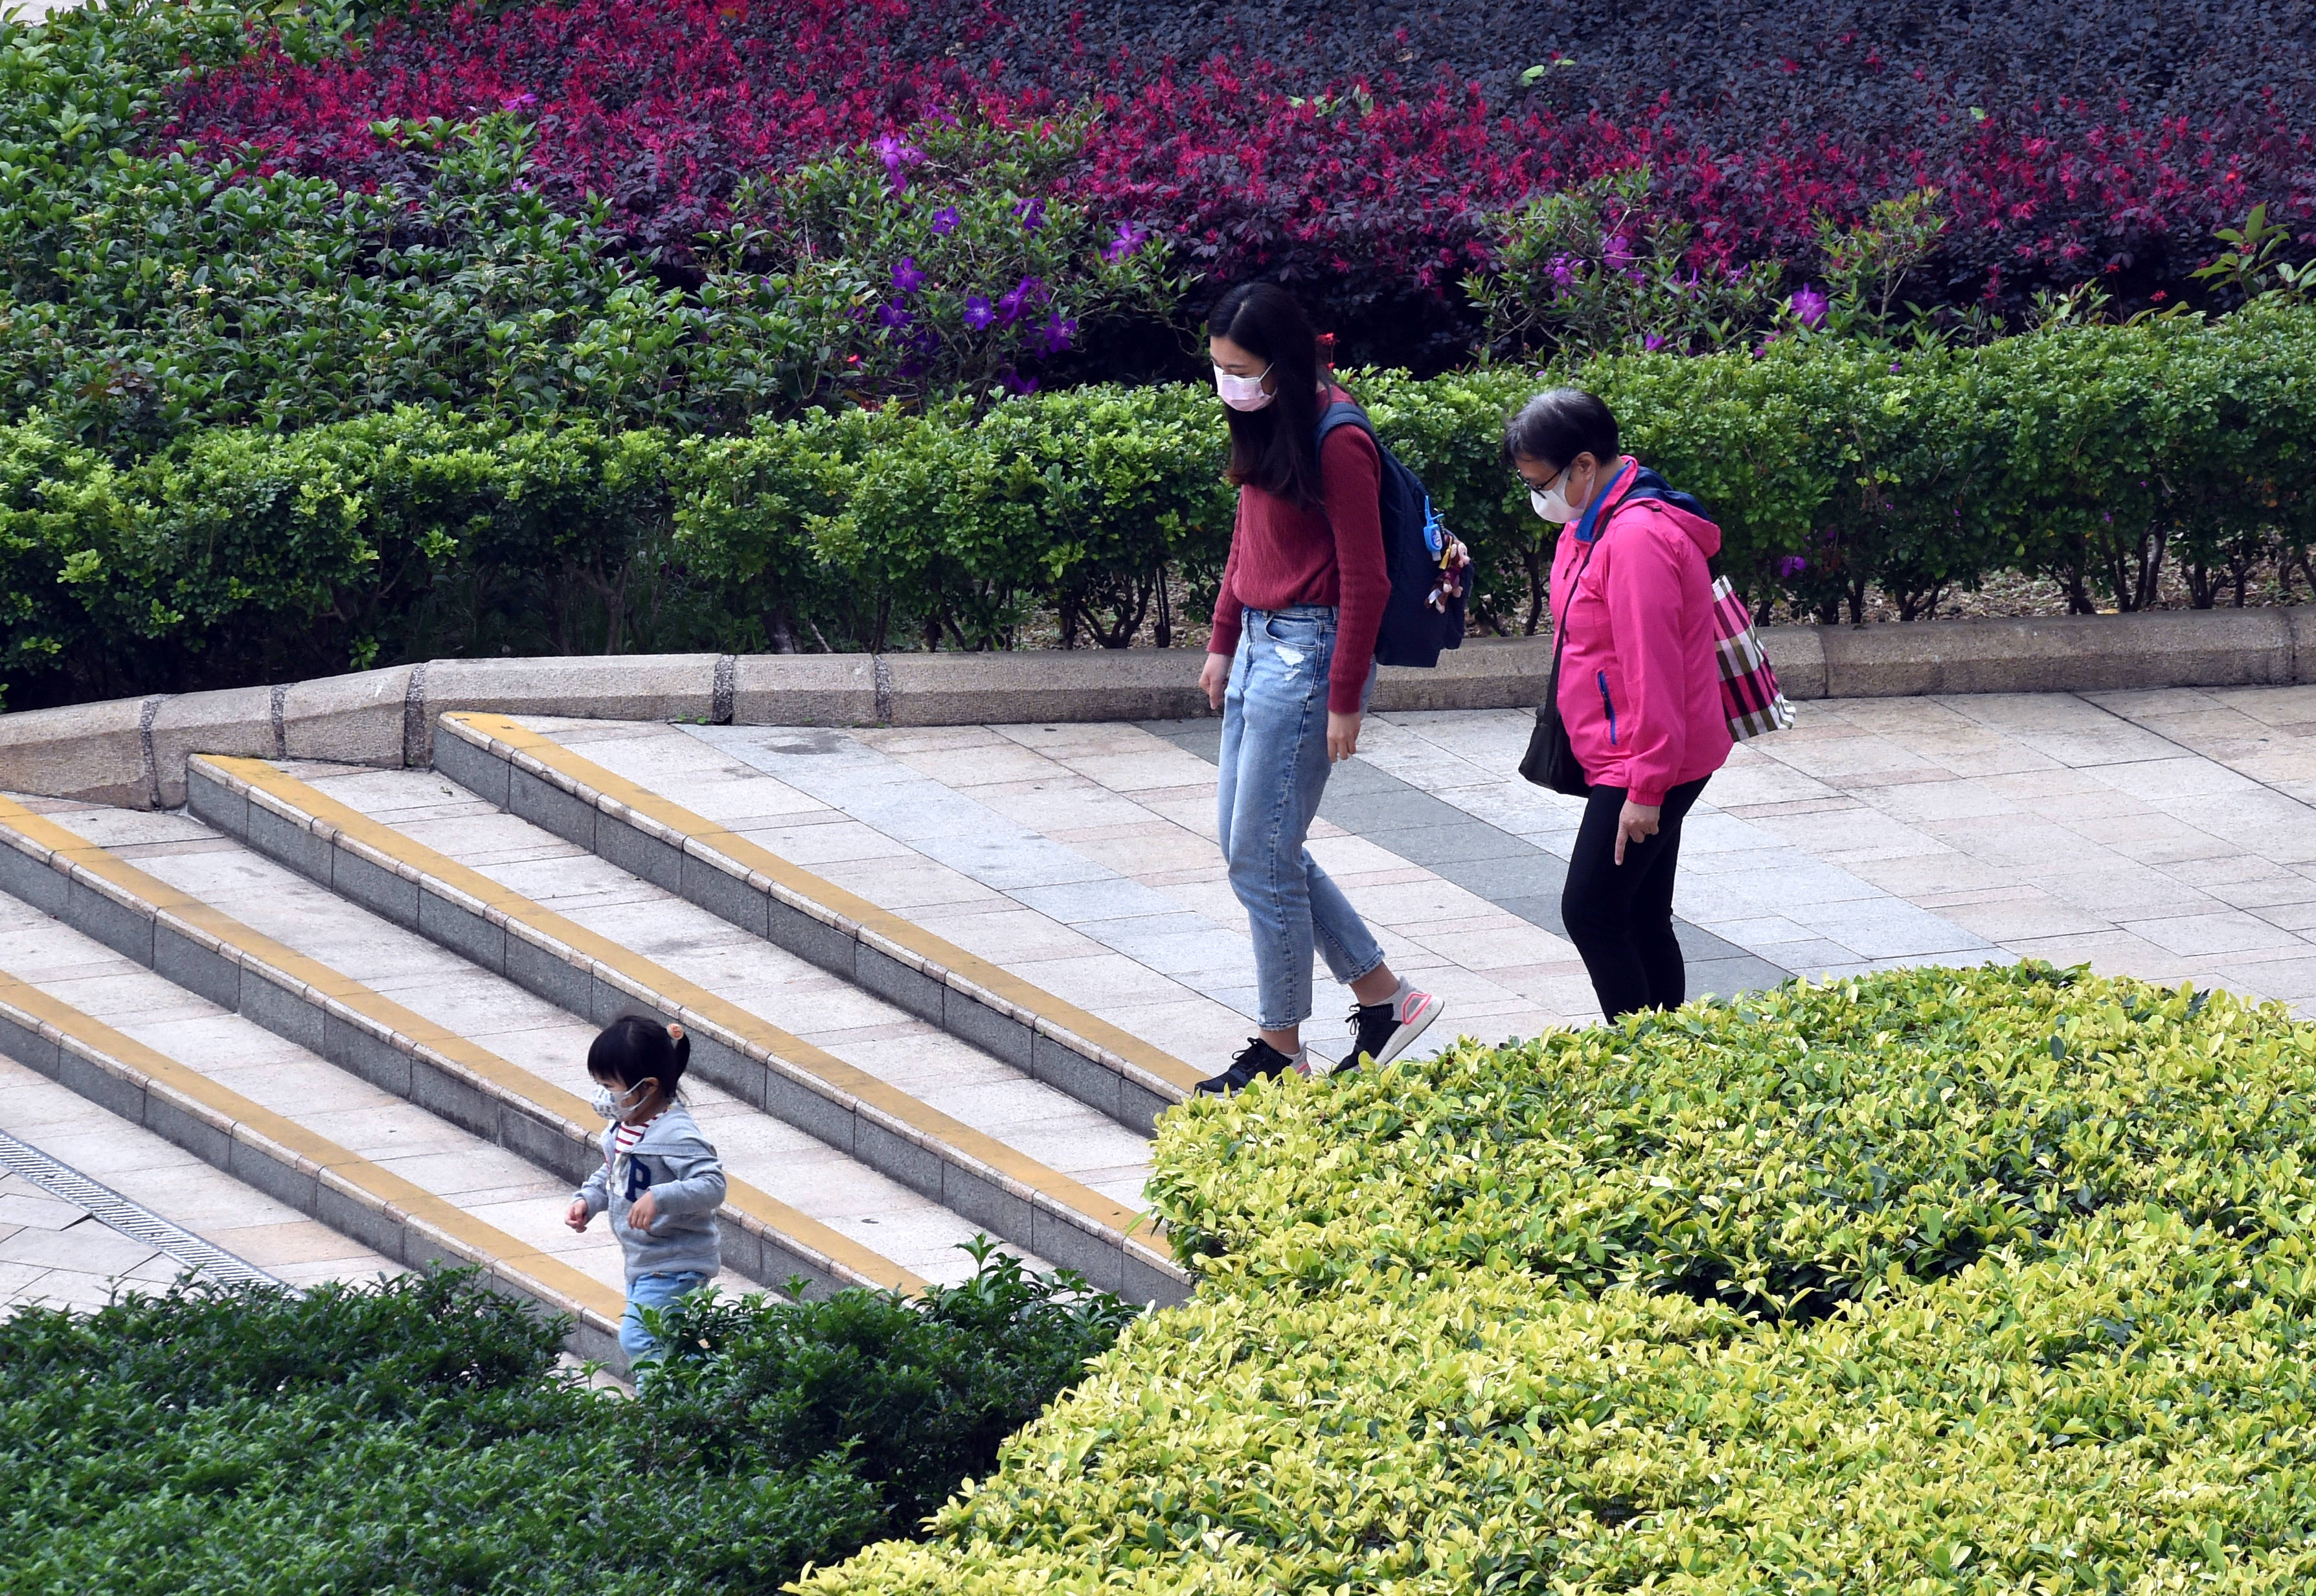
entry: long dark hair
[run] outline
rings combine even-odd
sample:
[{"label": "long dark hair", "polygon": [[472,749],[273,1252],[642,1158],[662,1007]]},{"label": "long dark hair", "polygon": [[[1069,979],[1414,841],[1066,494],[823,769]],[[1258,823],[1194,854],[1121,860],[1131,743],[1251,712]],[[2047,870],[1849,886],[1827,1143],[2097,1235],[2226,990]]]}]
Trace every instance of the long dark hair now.
[{"label": "long dark hair", "polygon": [[1308,509],[1322,503],[1322,480],[1316,444],[1320,371],[1317,333],[1294,298],[1275,284],[1250,281],[1229,289],[1216,304],[1207,322],[1210,335],[1226,337],[1267,363],[1275,380],[1273,403],[1256,412],[1225,409],[1233,443],[1227,477],[1234,485],[1256,486]]}]

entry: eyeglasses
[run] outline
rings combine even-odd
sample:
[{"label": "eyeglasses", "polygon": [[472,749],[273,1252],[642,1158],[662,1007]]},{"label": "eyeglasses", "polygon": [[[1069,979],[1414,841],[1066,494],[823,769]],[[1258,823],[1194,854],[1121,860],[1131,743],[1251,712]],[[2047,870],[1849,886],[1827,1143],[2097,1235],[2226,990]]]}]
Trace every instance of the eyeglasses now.
[{"label": "eyeglasses", "polygon": [[1537,485],[1520,475],[1523,486],[1534,492],[1541,494],[1548,493],[1563,482],[1573,466],[1570,465],[1563,468],[1545,484]]}]

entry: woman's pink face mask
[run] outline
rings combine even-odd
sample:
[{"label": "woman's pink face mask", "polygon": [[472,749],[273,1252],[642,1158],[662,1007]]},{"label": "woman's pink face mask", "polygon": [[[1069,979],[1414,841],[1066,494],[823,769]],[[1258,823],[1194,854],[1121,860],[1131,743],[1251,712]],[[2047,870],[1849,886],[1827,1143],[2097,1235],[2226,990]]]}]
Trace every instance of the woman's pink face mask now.
[{"label": "woman's pink face mask", "polygon": [[1276,396],[1262,388],[1263,379],[1268,376],[1269,368],[1256,377],[1243,377],[1232,374],[1217,365],[1215,369],[1216,386],[1223,402],[1231,408],[1247,412],[1259,411],[1271,404]]}]

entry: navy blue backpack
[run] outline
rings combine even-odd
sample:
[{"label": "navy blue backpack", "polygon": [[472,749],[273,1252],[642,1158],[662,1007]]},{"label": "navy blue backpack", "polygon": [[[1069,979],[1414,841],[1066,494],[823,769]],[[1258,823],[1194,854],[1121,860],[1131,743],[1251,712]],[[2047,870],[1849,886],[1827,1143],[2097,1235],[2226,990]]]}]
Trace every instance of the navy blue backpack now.
[{"label": "navy blue backpack", "polygon": [[1320,448],[1336,427],[1354,424],[1367,432],[1381,458],[1380,522],[1391,589],[1373,654],[1377,664],[1433,668],[1442,650],[1460,647],[1465,628],[1465,579],[1459,576],[1456,593],[1444,593],[1442,561],[1451,539],[1420,479],[1383,445],[1364,409],[1347,399],[1331,404],[1320,419],[1316,436]]}]

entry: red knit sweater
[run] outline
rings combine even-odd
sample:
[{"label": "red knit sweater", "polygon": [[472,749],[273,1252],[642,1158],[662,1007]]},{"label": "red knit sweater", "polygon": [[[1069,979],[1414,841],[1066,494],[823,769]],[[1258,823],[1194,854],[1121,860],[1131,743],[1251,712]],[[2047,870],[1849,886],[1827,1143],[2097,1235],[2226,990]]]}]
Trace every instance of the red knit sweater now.
[{"label": "red knit sweater", "polygon": [[1379,515],[1380,459],[1365,430],[1346,424],[1330,432],[1321,451],[1322,507],[1307,510],[1252,484],[1241,487],[1233,539],[1215,612],[1209,652],[1233,655],[1242,634],[1242,609],[1270,611],[1295,605],[1339,606],[1329,696],[1331,712],[1358,712],[1389,589]]}]

